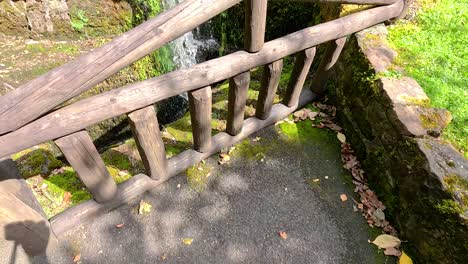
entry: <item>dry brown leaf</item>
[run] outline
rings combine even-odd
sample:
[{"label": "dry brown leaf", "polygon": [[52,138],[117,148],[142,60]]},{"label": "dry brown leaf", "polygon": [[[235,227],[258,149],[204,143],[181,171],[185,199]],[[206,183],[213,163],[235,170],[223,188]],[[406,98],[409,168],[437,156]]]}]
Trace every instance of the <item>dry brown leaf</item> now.
[{"label": "dry brown leaf", "polygon": [[402,255],[401,251],[395,248],[387,248],[386,250],[385,248],[384,254],[388,256],[394,256],[398,257]]},{"label": "dry brown leaf", "polygon": [[80,253],[76,255],[75,255],[73,259],[73,263],[76,263],[80,261],[81,259],[81,253]]},{"label": "dry brown leaf", "polygon": [[345,195],[347,194],[341,194],[340,197],[341,201],[344,202],[348,200],[347,196]]},{"label": "dry brown leaf", "polygon": [[222,165],[230,161],[230,157],[229,155],[225,153],[222,153],[218,156],[220,156],[220,160],[217,162],[221,165]]},{"label": "dry brown leaf", "polygon": [[339,132],[337,133],[337,137],[341,143],[345,143],[346,141],[346,136],[343,134]]},{"label": "dry brown leaf", "polygon": [[142,200],[141,200],[139,204],[138,214],[139,213],[141,215],[150,213],[151,211],[152,206],[146,202]]},{"label": "dry brown leaf", "polygon": [[383,235],[379,235],[372,243],[376,245],[380,248],[385,248],[385,249],[394,247],[398,247],[401,243],[401,241],[397,238],[393,236],[386,234],[381,234]]},{"label": "dry brown leaf", "polygon": [[61,207],[65,207],[69,205],[71,202],[72,194],[69,192],[65,192],[63,196],[63,201],[62,199]]},{"label": "dry brown leaf", "polygon": [[289,237],[288,236],[287,233],[283,231],[279,231],[279,233],[278,233],[281,238],[285,240]]}]

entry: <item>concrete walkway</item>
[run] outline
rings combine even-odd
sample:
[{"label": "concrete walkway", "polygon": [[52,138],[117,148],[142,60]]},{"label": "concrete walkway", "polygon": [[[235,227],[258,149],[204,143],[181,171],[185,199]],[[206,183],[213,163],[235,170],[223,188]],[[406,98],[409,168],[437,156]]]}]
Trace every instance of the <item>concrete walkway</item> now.
[{"label": "concrete walkway", "polygon": [[[207,164],[213,168],[204,191],[195,191],[187,182],[186,175],[180,175],[137,199],[133,203],[119,208],[69,232],[60,238],[61,248],[51,251],[48,256],[35,258],[33,262],[42,263],[70,263],[77,252],[81,253],[81,263],[304,263],[389,263],[375,247],[366,241],[374,237],[362,216],[353,210],[352,187],[345,183],[345,177],[349,177],[342,169],[339,145],[333,132],[315,129],[308,136],[292,142],[270,127],[251,137],[249,144],[243,144],[243,149],[234,150],[233,158],[227,165],[217,165],[217,156],[208,160]],[[152,205],[151,214],[139,215],[137,209],[141,199]],[[288,239],[281,239],[278,235],[279,230],[287,233]],[[183,243],[183,238],[194,238],[190,246]],[[343,203],[339,196],[344,193],[350,198]],[[320,179],[319,183],[314,183],[309,179]],[[258,142],[251,141],[257,136],[261,138]],[[122,229],[115,226],[124,222]]]}]

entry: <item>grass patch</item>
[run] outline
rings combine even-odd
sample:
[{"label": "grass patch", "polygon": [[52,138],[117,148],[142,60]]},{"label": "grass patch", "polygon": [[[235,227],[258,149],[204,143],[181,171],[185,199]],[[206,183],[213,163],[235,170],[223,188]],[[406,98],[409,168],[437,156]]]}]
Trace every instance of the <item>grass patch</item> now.
[{"label": "grass patch", "polygon": [[453,116],[453,121],[444,132],[444,137],[452,143],[468,157],[468,107],[468,91],[466,87],[468,83],[468,71],[466,70],[468,54],[468,36],[466,29],[468,18],[467,0],[458,1],[454,0],[425,0],[420,2],[421,8],[416,19],[412,21],[401,21],[390,28],[388,40],[391,46],[397,50],[399,54],[396,63],[404,67],[409,76],[417,80],[431,99],[433,106],[449,109]]}]

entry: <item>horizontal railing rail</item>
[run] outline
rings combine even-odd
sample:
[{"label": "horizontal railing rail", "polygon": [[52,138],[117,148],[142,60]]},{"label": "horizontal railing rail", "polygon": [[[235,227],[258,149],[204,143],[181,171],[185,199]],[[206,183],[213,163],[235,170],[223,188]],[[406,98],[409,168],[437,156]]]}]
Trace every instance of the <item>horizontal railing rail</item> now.
[{"label": "horizontal railing rail", "polygon": [[[240,0],[186,0],[175,7],[147,21],[100,47],[29,82],[0,98],[0,135],[13,131],[39,117],[68,100],[91,88],[115,73],[167,43],[173,40],[240,2]],[[337,3],[383,5],[393,4],[397,0],[296,0],[307,2]]]},{"label": "horizontal railing rail", "polygon": [[[239,141],[257,131],[282,119],[323,93],[330,69],[336,62],[349,35],[401,15],[404,8],[404,1],[367,0],[337,1],[314,1],[321,2],[372,4],[376,7],[304,29],[277,39],[264,43],[267,0],[245,0],[246,19],[245,28],[245,51],[240,51],[212,60],[93,96],[49,112],[55,107],[91,87],[117,71],[238,2],[234,0],[189,0],[132,30],[106,45],[34,80],[15,91],[0,98],[0,157],[7,156],[52,139],[60,149],[83,183],[92,194],[93,199],[64,211],[50,220],[54,233],[59,234],[96,215],[114,208],[176,175],[194,164]],[[111,177],[86,128],[100,122],[123,114],[127,115],[147,175],[136,175],[118,186]],[[153,104],[188,91],[193,138],[193,147],[167,160]],[[211,136],[212,93],[211,85],[229,78],[228,114],[226,131]],[[258,97],[255,116],[243,120],[250,81],[250,70],[263,65],[263,75]],[[282,59],[290,55],[296,55],[295,64],[282,103],[273,104],[283,65]],[[316,53],[316,46],[327,43],[326,50],[311,82],[311,89],[302,90]]]},{"label": "horizontal railing rail", "polygon": [[52,112],[17,130],[0,137],[0,157],[6,156],[46,141],[54,139],[80,130],[104,120],[144,107],[175,95],[212,84],[229,78],[246,71],[278,60],[302,50],[333,40],[341,38],[392,18],[398,16],[403,7],[401,1],[391,5],[373,8],[353,14],[328,22],[307,28],[266,43],[258,53],[250,53],[243,51],[237,52],[193,66],[191,68],[179,70],[127,86],[109,91],[80,101]]}]

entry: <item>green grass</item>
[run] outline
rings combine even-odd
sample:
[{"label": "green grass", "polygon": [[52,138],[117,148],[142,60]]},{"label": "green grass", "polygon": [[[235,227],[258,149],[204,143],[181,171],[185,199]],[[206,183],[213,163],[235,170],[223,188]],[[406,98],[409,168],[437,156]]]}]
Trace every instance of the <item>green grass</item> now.
[{"label": "green grass", "polygon": [[405,68],[408,75],[417,80],[430,98],[432,106],[448,109],[453,114],[453,122],[444,130],[444,137],[464,153],[465,157],[468,157],[468,47],[468,0],[425,0],[420,2],[421,7],[414,21],[401,21],[390,28],[389,37],[390,45],[398,51],[399,56],[396,62]]}]

